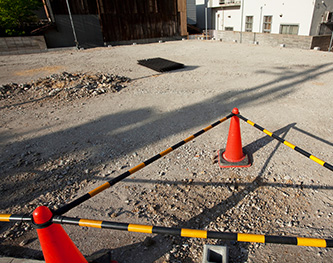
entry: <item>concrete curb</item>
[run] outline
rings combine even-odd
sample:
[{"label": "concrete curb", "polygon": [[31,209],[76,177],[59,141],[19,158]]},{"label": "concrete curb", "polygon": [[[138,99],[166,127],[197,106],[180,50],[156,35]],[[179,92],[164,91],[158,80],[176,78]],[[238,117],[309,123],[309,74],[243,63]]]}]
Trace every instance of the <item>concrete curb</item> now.
[{"label": "concrete curb", "polygon": [[23,259],[8,257],[0,257],[0,263],[45,263],[45,261],[39,260],[27,259],[21,258]]}]

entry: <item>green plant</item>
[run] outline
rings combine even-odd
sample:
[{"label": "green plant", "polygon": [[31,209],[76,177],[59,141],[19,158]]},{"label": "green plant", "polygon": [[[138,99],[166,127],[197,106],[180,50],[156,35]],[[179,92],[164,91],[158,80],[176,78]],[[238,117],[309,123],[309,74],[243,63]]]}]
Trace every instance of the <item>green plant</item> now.
[{"label": "green plant", "polygon": [[37,16],[33,12],[39,9],[42,5],[42,0],[0,0],[0,20],[1,26],[7,35],[21,35],[25,34],[25,29],[28,24],[32,22],[37,20]]}]

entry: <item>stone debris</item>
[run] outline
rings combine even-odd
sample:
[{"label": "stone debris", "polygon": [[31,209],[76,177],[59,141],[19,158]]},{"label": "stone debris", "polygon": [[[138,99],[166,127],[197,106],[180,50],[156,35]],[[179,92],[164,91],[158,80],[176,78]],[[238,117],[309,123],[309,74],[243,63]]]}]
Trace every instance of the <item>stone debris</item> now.
[{"label": "stone debris", "polygon": [[41,78],[35,81],[20,84],[14,83],[5,84],[0,87],[0,100],[10,99],[16,96],[23,95],[29,96],[29,100],[44,98],[46,97],[51,98],[62,99],[70,101],[76,98],[90,97],[110,92],[118,92],[123,89],[130,80],[129,78],[112,74],[99,73],[95,74],[83,73],[72,73],[64,72],[60,74],[53,74],[45,78]]}]

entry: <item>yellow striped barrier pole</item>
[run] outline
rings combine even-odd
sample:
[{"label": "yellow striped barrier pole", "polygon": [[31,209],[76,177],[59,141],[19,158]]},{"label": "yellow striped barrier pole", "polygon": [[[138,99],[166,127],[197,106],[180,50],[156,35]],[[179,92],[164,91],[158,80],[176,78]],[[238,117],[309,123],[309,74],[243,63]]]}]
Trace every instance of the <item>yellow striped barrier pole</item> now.
[{"label": "yellow striped barrier pole", "polygon": [[118,176],[108,181],[102,185],[96,188],[84,195],[61,207],[53,213],[59,216],[63,214],[82,203],[94,196],[110,187],[145,167],[178,148],[183,145],[213,128],[219,124],[225,121],[233,116],[233,112],[227,116],[217,121],[187,138],[172,146],[163,151],[149,159],[132,168]]},{"label": "yellow striped barrier pole", "polygon": [[285,140],[281,138],[275,134],[271,132],[257,124],[253,122],[239,114],[234,114],[238,117],[249,124],[263,132],[269,136],[277,140],[290,148],[307,157],[313,161],[319,164],[332,171],[333,171],[333,166],[330,164],[318,158],[304,150]]},{"label": "yellow striped barrier pole", "polygon": [[[85,227],[110,229],[141,233],[173,235],[190,238],[218,239],[220,240],[244,242],[267,243],[282,244],[314,247],[333,248],[333,239],[310,238],[306,237],[277,236],[256,234],[242,233],[223,232],[204,230],[181,228],[162,227],[150,225],[134,224],[97,220],[59,216],[55,215],[52,220],[52,223],[76,225]],[[23,221],[19,219],[24,219],[24,221],[28,221],[27,219],[19,215],[14,215],[6,214],[4,215],[0,215],[0,221],[8,222],[17,221]],[[31,221],[31,217],[27,218]]]},{"label": "yellow striped barrier pole", "polygon": [[30,215],[8,214],[0,214],[0,222],[12,222],[17,221],[26,222],[30,222],[32,221],[32,217]]},{"label": "yellow striped barrier pole", "polygon": [[295,245],[299,246],[322,247],[333,247],[333,239],[325,239],[315,238],[299,237],[277,236],[254,234],[241,233],[223,232],[193,229],[181,228],[162,227],[149,225],[135,224],[116,222],[85,219],[60,216],[56,216],[52,219],[54,223],[63,224],[69,224],[82,226],[96,228],[102,228],[126,231],[133,232],[155,234],[159,234],[172,235],[190,238],[216,239],[233,241],[246,242],[269,243]]}]

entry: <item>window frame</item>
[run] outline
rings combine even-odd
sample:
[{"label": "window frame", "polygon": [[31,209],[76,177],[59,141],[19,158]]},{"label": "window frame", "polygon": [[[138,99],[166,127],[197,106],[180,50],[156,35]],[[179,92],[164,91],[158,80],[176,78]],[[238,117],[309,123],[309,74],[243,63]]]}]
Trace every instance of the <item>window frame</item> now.
[{"label": "window frame", "polygon": [[[253,32],[253,25],[254,17],[253,15],[251,16],[246,16],[245,21],[245,32]],[[247,18],[251,18],[250,20]],[[250,24],[250,28],[249,26]]]},{"label": "window frame", "polygon": [[[279,34],[292,35],[298,35],[299,31],[299,24],[280,24]],[[293,27],[297,27],[297,32],[296,34],[290,33],[293,31],[289,29]],[[283,27],[289,27],[288,32],[289,33],[281,33],[283,32],[282,28],[283,30]]]},{"label": "window frame", "polygon": [[[262,33],[271,33],[272,28],[272,24],[273,16],[271,15],[267,15],[263,17],[263,24]],[[268,22],[265,20],[268,18],[270,18],[270,21]],[[270,29],[266,29],[266,26],[270,27],[268,28]]]}]

